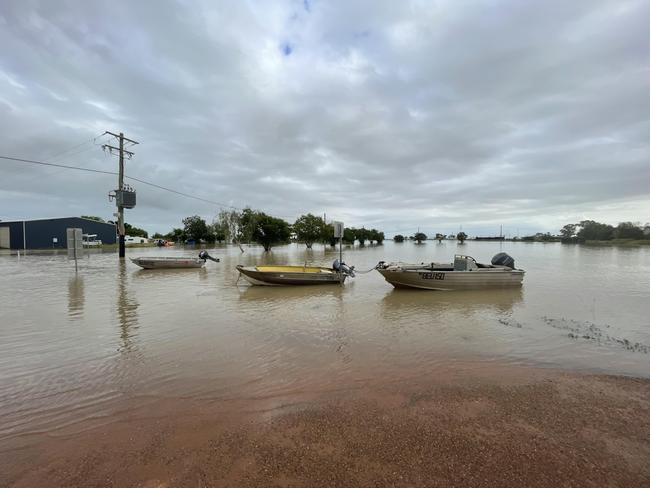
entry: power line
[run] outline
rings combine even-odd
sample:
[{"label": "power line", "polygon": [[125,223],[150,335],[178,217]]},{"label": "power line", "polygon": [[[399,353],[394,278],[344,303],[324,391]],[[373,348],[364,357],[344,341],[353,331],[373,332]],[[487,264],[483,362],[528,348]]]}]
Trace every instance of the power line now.
[{"label": "power line", "polygon": [[[46,166],[51,166],[63,168],[111,175],[115,176],[120,175],[116,172],[93,169],[70,165],[66,165],[54,163],[49,163],[41,161],[10,157],[6,156],[0,156],[0,159],[3,159],[17,162],[34,164]],[[131,176],[125,175],[125,177],[143,184],[183,196],[215,205],[224,208],[229,208],[237,210],[243,210],[242,208],[229,205],[196,196],[182,192]]]},{"label": "power line", "polygon": [[113,175],[118,175],[118,173],[109,171],[87,168],[80,167],[76,166],[59,164],[27,159],[10,157],[6,156],[0,156],[0,159],[3,159],[18,162],[34,164],[46,166],[61,167],[59,168],[71,169],[90,172],[97,173]]},{"label": "power line", "polygon": [[[49,157],[45,158],[45,161],[50,161],[60,156],[80,147],[91,142],[95,143],[96,140],[105,134],[98,134],[98,135],[88,140],[82,142],[57,153]],[[76,151],[73,155],[78,153]]]}]

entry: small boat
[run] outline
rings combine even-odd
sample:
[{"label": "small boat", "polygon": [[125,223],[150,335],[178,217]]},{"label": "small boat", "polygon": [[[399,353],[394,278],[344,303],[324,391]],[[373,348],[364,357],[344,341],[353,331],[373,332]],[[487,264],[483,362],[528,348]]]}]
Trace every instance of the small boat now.
[{"label": "small boat", "polygon": [[82,243],[83,247],[98,247],[102,246],[102,241],[98,239],[97,238],[97,234],[82,234]]},{"label": "small boat", "polygon": [[275,286],[288,285],[310,285],[343,283],[348,276],[354,277],[354,267],[349,267],[344,263],[340,263],[336,259],[332,268],[309,266],[270,265],[252,266],[247,266],[237,265],[236,268],[245,279],[253,285]]},{"label": "small boat", "polygon": [[199,268],[203,266],[208,259],[219,263],[219,259],[213,258],[205,251],[201,251],[197,257],[146,257],[132,258],[131,261],[144,269],[168,269],[191,268]]},{"label": "small boat", "polygon": [[396,288],[411,288],[446,291],[453,290],[486,289],[517,286],[521,286],[525,271],[515,268],[514,259],[505,253],[496,254],[489,265],[476,262],[473,257],[462,255],[456,255],[453,263],[427,263],[413,264],[380,262],[375,269],[391,284]]}]

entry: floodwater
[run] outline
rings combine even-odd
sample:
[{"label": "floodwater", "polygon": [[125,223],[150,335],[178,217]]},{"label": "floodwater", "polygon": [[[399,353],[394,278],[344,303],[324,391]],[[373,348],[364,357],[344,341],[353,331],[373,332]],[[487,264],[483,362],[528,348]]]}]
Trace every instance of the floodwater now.
[{"label": "floodwater", "polygon": [[[330,265],[339,252],[322,246],[310,251],[296,244],[276,248],[266,256],[260,248],[219,247],[209,251],[222,262],[208,262],[203,269],[143,271],[129,261],[120,263],[115,253],[92,251],[79,260],[79,272],[65,254],[0,255],[0,272],[4,281],[0,297],[0,444],[35,434],[74,432],[126,417],[133,406],[143,407],[170,398],[221,401],[272,398],[295,392],[336,390],[342,384],[360,384],[378,378],[394,379],[435,375],[457,362],[470,360],[480,368],[493,363],[536,366],[650,377],[650,248],[574,247],[554,243],[430,242],[420,245],[407,242],[344,249],[344,260],[363,272],[381,260],[448,261],[459,251],[486,263],[496,252],[507,251],[526,272],[522,289],[491,291],[445,292],[395,290],[376,272],[361,274],[345,284],[314,287],[251,287],[237,277],[236,264],[278,263]],[[197,249],[127,249],[127,255],[194,255]]]}]

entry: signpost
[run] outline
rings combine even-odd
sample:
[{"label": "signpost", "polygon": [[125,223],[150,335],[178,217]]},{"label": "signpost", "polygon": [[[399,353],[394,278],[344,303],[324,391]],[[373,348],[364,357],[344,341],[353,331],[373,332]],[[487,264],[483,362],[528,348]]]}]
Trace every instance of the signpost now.
[{"label": "signpost", "polygon": [[[334,233],[334,237],[339,239],[339,252],[340,256],[339,261],[341,265],[343,263],[342,256],[342,241],[344,233],[344,223],[339,221],[333,221]],[[343,273],[340,271],[341,283],[343,278]]]},{"label": "signpost", "polygon": [[78,271],[78,266],[77,259],[78,251],[83,251],[83,245],[82,228],[67,228],[66,233],[66,239],[67,245],[68,257],[75,260],[75,271]]}]

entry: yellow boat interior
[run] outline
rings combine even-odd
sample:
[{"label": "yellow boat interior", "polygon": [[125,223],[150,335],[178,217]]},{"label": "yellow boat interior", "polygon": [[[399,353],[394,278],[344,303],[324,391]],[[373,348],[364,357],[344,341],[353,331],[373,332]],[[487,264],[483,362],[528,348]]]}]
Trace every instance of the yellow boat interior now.
[{"label": "yellow boat interior", "polygon": [[279,272],[282,273],[328,273],[330,274],[334,272],[333,270],[326,268],[319,267],[301,266],[256,266],[255,269],[260,272],[264,272],[275,273]]}]

